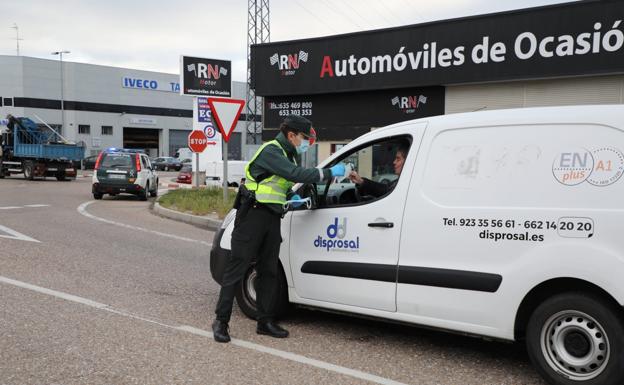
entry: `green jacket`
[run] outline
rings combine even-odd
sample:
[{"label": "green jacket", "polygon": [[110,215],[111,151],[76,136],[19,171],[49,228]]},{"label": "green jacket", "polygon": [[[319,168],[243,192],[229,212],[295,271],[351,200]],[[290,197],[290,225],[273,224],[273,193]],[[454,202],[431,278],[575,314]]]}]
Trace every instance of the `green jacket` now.
[{"label": "green jacket", "polygon": [[[295,183],[314,183],[331,178],[331,172],[329,169],[305,168],[296,165],[301,162],[295,148],[286,138],[282,133],[279,133],[276,138],[288,155],[286,159],[281,149],[274,145],[269,145],[258,155],[253,163],[249,165],[249,171],[251,175],[255,180],[264,179],[272,175],[277,175]],[[281,216],[283,209],[279,204],[267,204],[265,205]]]}]

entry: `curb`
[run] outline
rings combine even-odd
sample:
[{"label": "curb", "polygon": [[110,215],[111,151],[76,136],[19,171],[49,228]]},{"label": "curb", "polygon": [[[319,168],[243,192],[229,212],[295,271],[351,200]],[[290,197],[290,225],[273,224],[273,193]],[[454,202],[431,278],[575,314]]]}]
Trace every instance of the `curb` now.
[{"label": "curb", "polygon": [[206,216],[199,216],[180,212],[166,208],[162,207],[158,202],[155,202],[152,209],[155,214],[174,220],[190,224],[213,231],[219,230],[222,221],[215,217],[213,218]]}]

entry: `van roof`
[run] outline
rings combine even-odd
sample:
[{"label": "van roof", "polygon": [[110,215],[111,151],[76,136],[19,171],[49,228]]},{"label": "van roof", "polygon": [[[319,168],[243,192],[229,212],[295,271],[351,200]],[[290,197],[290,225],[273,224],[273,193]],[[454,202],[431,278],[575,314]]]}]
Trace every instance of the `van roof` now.
[{"label": "van roof", "polygon": [[362,136],[364,138],[406,125],[422,122],[427,122],[434,130],[441,129],[471,127],[489,125],[516,124],[556,124],[587,123],[608,125],[624,131],[624,104],[614,104],[612,105],[585,105],[507,109],[489,110],[448,114],[422,118],[398,123],[378,129]]}]

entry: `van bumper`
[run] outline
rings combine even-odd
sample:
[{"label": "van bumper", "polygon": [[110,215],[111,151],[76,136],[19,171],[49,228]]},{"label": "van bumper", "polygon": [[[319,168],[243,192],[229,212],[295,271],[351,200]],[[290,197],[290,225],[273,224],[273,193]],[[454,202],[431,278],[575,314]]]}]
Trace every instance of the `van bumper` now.
[{"label": "van bumper", "polygon": [[216,234],[213,240],[212,248],[210,254],[210,266],[211,274],[214,280],[221,285],[225,269],[228,261],[230,257],[231,251],[226,249],[221,248],[220,243],[225,230],[226,229],[220,228]]}]

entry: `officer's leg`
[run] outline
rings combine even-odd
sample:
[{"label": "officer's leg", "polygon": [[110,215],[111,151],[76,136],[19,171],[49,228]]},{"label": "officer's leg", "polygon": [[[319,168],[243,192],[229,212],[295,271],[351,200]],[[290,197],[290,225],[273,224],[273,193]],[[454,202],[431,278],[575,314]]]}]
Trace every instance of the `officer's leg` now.
[{"label": "officer's leg", "polygon": [[257,276],[257,303],[258,313],[257,318],[258,322],[268,321],[274,318],[277,292],[278,286],[278,269],[279,253],[281,242],[280,227],[281,217],[269,213],[266,223],[267,228],[267,232],[261,247],[256,266]]},{"label": "officer's leg", "polygon": [[248,268],[253,256],[258,255],[260,247],[263,241],[265,225],[260,212],[256,209],[250,209],[246,216],[240,220],[239,224],[235,228],[232,234],[231,249],[231,255],[225,270],[222,282],[220,293],[215,312],[218,320],[225,322],[229,322],[232,310],[236,287]]}]

